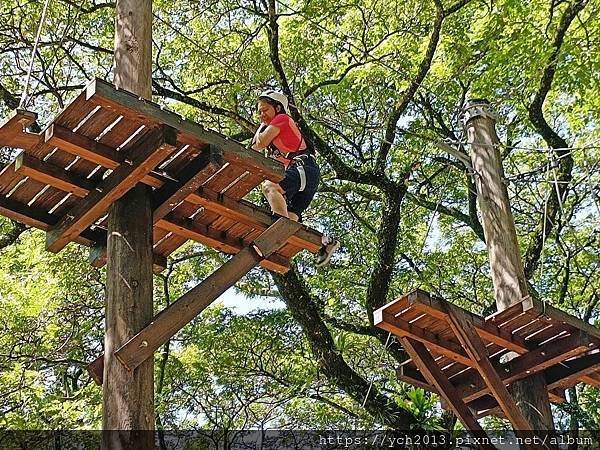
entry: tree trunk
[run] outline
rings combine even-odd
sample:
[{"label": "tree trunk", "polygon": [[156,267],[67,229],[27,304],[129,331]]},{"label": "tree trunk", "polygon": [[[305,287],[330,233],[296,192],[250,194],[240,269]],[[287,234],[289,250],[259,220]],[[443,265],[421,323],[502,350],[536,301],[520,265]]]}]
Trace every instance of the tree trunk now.
[{"label": "tree trunk", "polygon": [[[495,118],[486,100],[473,100],[466,105],[465,124],[469,142],[472,148],[471,159],[475,173],[479,207],[482,219],[489,256],[491,276],[493,283],[497,309],[501,311],[518,302],[529,295],[519,248],[514,220],[509,203],[507,189],[504,183],[504,174],[497,145],[499,141],[495,129]],[[535,430],[555,430],[545,381],[541,373],[511,384],[511,393],[524,416]]]},{"label": "tree trunk", "polygon": [[[107,249],[107,282],[106,327],[103,396],[103,430],[122,430],[118,432],[105,432],[102,445],[106,449],[153,449],[155,423],[153,373],[153,361],[151,357],[131,373],[114,357],[114,351],[150,323],[153,316],[152,253],[152,212],[150,187],[139,184],[110,207]],[[152,0],[117,0],[116,7],[115,61],[114,82],[117,87],[127,90],[147,99],[151,99],[151,40]]]}]

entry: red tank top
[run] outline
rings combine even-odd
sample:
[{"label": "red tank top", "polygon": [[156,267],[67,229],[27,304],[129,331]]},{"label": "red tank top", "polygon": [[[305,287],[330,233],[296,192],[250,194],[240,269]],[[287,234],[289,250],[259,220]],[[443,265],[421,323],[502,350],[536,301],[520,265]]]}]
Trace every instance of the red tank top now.
[{"label": "red tank top", "polygon": [[[284,154],[305,150],[307,147],[297,126],[291,117],[284,113],[280,113],[273,118],[269,124],[278,127],[280,132],[271,143]],[[284,158],[275,158],[286,165],[289,161]]]}]

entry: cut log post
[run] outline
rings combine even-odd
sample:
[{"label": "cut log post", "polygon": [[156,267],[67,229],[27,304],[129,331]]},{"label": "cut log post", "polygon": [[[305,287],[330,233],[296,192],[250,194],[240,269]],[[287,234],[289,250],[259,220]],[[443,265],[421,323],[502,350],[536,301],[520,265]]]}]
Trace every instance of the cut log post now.
[{"label": "cut log post", "polygon": [[[478,202],[483,224],[490,261],[490,269],[498,311],[504,310],[528,297],[528,291],[518,244],[516,230],[509,203],[499,151],[497,147],[499,142],[495,129],[495,116],[487,100],[471,100],[465,107],[464,122],[467,135],[471,148],[471,157],[478,197]],[[515,382],[511,388],[512,395],[528,423],[536,430],[554,430],[546,384],[542,374],[535,374],[523,381]]]},{"label": "cut log post", "polygon": [[[108,217],[106,326],[103,383],[103,425],[102,450],[140,449],[154,449],[155,414],[154,409],[154,363],[152,357],[134,371],[129,371],[120,364],[113,352],[149,323],[153,316],[152,243],[152,208],[150,187],[138,184],[111,205]],[[114,83],[119,87],[147,99],[151,99],[152,29],[152,0],[116,0]],[[131,433],[139,429],[142,433]]]}]

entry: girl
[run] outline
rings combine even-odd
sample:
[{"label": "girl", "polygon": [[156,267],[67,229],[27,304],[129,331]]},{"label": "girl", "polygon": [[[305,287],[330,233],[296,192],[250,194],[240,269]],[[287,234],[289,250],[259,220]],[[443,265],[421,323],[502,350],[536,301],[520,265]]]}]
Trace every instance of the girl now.
[{"label": "girl", "polygon": [[[263,192],[273,212],[287,218],[302,222],[302,214],[308,207],[316,193],[320,178],[320,171],[315,159],[313,149],[308,146],[297,126],[293,119],[289,116],[288,99],[283,93],[271,90],[259,94],[257,105],[261,123],[252,141],[252,148],[256,150],[267,149],[267,156],[274,158],[283,163],[285,167],[285,178],[277,184],[267,180],[262,185]],[[317,256],[317,267],[328,263],[332,255],[339,247],[339,242],[323,235],[323,245]]]}]

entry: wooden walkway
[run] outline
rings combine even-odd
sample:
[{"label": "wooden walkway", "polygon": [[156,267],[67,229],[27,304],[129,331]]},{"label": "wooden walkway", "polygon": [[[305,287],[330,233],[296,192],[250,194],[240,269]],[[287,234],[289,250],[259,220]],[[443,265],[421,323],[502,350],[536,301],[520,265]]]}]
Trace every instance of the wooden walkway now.
[{"label": "wooden walkway", "polygon": [[[184,118],[100,80],[93,80],[53,121],[42,134],[29,133],[24,129],[36,119],[36,115],[27,111],[17,110],[0,125],[0,146],[24,150],[0,171],[0,214],[47,232],[47,249],[57,253],[71,241],[94,247],[89,255],[93,265],[104,265],[108,207],[138,182],[154,187],[154,244],[155,266],[158,271],[165,266],[166,258],[188,240],[193,240],[229,254],[238,254],[278,219],[269,212],[246,201],[242,198],[266,179],[277,182],[283,178],[283,165]],[[288,271],[290,258],[303,249],[318,252],[322,234],[303,225],[283,246],[260,263],[263,267],[280,272]]]},{"label": "wooden walkway", "polygon": [[469,428],[476,427],[475,419],[492,414],[505,416],[519,429],[527,429],[505,387],[534,373],[543,372],[552,402],[561,402],[565,399],[564,390],[580,382],[600,387],[600,330],[555,308],[527,298],[506,310],[485,318],[469,312],[420,290],[416,290],[386,305],[375,312],[375,325],[397,336],[411,358],[399,367],[398,374],[400,380],[439,394]]}]

